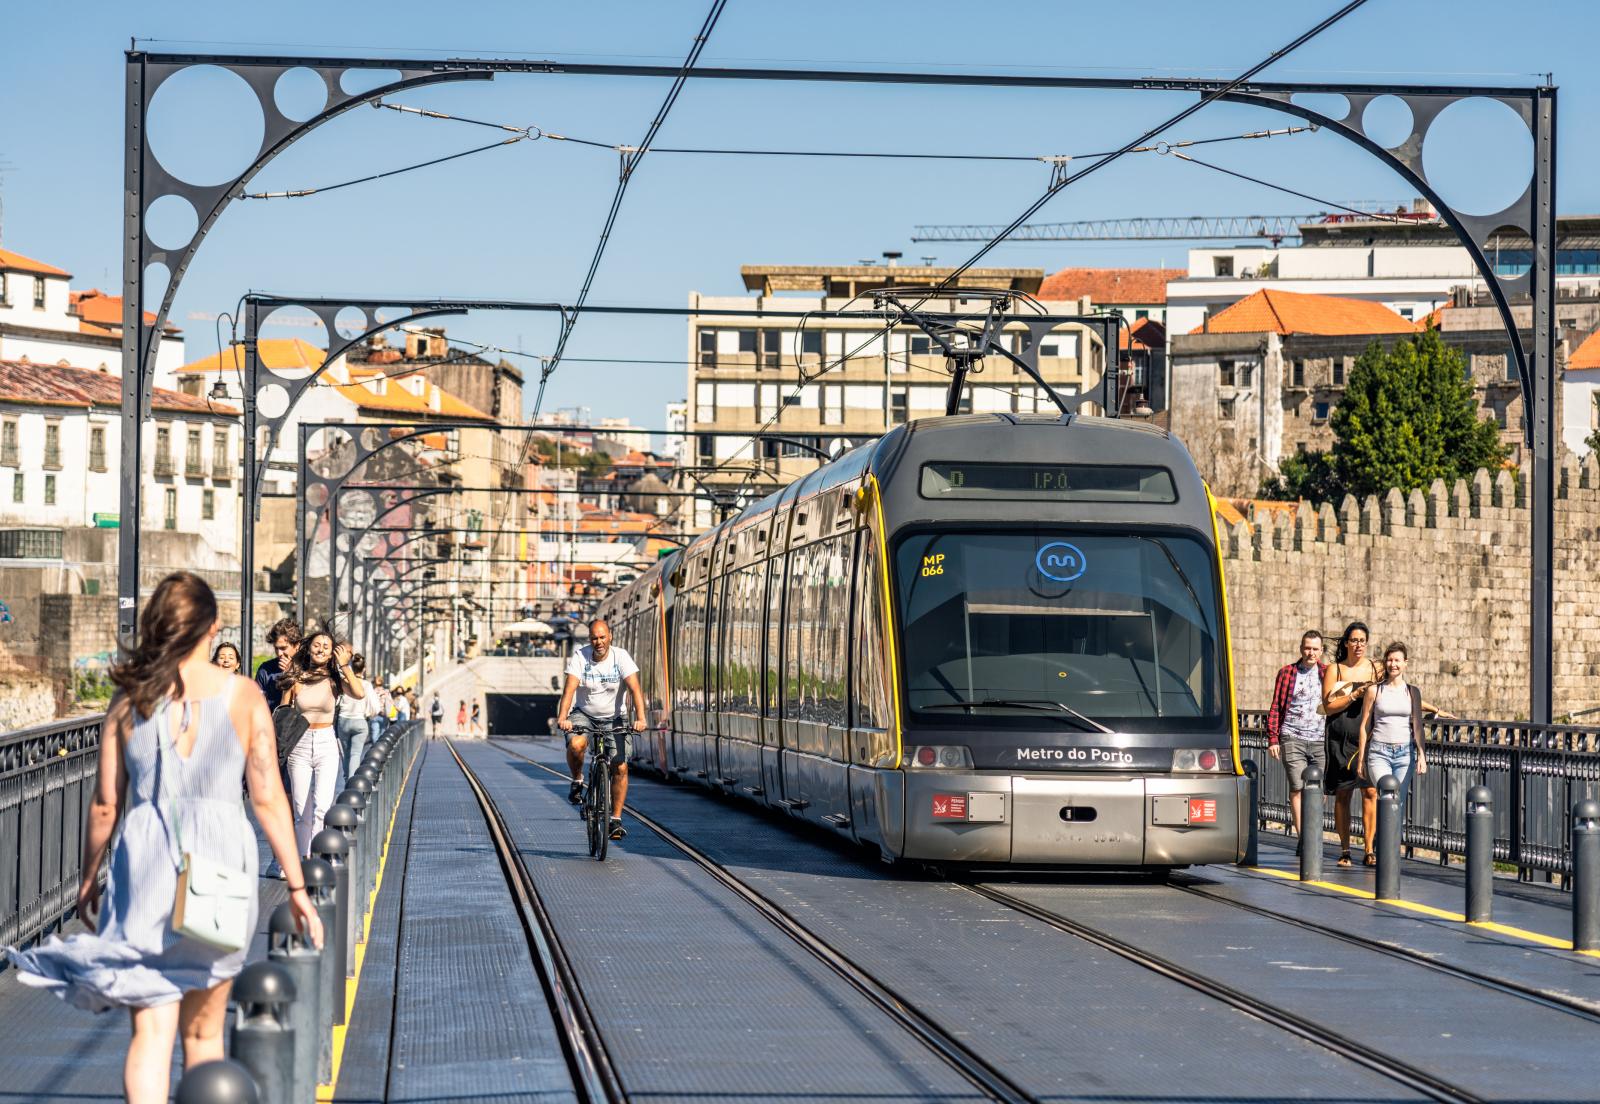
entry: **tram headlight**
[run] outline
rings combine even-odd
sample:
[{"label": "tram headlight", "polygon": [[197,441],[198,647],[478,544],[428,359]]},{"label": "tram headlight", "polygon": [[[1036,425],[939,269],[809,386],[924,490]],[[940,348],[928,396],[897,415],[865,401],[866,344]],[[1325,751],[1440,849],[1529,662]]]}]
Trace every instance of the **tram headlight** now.
[{"label": "tram headlight", "polygon": [[969,747],[957,745],[923,745],[905,747],[904,762],[907,769],[972,769],[974,764]]},{"label": "tram headlight", "polygon": [[1176,749],[1173,754],[1172,770],[1176,772],[1197,773],[1222,773],[1229,768],[1229,757],[1211,748],[1203,749]]}]

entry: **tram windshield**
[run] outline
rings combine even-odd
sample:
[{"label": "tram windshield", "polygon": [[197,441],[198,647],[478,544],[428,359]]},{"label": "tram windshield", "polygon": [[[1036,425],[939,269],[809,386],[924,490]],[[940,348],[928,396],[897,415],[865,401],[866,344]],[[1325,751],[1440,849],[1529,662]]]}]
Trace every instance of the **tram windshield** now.
[{"label": "tram windshield", "polygon": [[1029,531],[912,533],[899,542],[896,563],[907,697],[911,711],[924,723],[1037,728],[1054,715],[1065,729],[1157,732],[1214,731],[1226,724],[1219,603],[1212,558],[1201,541],[1179,535],[1112,535],[1051,529]]}]

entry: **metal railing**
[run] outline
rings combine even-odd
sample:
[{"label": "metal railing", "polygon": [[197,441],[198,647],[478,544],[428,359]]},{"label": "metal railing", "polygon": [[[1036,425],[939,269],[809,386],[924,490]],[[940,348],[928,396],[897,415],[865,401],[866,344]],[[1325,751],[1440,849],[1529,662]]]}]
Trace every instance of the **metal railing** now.
[{"label": "metal railing", "polygon": [[0,945],[19,945],[32,941],[61,923],[75,907],[80,874],[83,832],[96,775],[96,765],[103,714],[38,726],[0,735]]},{"label": "metal railing", "polygon": [[[1600,728],[1475,720],[1426,721],[1424,743],[1428,772],[1413,777],[1400,840],[1407,850],[1434,852],[1442,865],[1465,852],[1465,794],[1474,785],[1487,785],[1493,796],[1496,861],[1516,867],[1520,878],[1571,874],[1571,812],[1575,802],[1600,795]],[[1281,765],[1268,755],[1264,711],[1240,711],[1241,756],[1258,764],[1258,815],[1262,823],[1289,824],[1288,785]],[[1352,835],[1364,839],[1359,799],[1352,799]],[[1334,830],[1331,802],[1322,817],[1325,832]]]}]

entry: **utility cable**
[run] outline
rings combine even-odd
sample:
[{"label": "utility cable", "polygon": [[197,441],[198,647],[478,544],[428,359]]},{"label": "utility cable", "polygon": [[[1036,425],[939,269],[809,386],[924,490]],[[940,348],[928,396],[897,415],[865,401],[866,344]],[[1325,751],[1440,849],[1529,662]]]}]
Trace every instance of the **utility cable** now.
[{"label": "utility cable", "polygon": [[284,198],[298,198],[328,192],[395,176],[511,145],[527,140],[537,139],[537,134],[524,133],[504,140],[453,153],[411,165],[329,185],[293,190],[270,192],[243,192],[236,198],[262,200]]},{"label": "utility cable", "polygon": [[1173,149],[1170,155],[1183,161],[1251,183],[1279,191],[1374,221],[1411,225],[1415,225],[1417,220],[1366,211],[1330,200],[1325,199],[1209,162]]},{"label": "utility cable", "polygon": [[[1076,172],[1060,174],[1038,199],[936,285],[922,294],[911,310],[918,310],[931,299],[948,294],[958,279],[1031,218],[1055,196],[1076,182],[1154,140],[1162,133],[1179,124],[1215,101],[1227,95],[1271,65],[1328,29],[1365,4],[1367,0],[1350,0],[1339,9],[1230,81],[1203,95],[1199,100],[1152,127],[1114,152],[1095,161]],[[893,328],[892,322],[846,355],[852,356]],[[776,421],[781,408],[756,431],[760,434]],[[824,367],[819,377],[836,367],[838,363]],[[1115,356],[1115,351],[1108,350],[1108,359]]]},{"label": "utility cable", "polygon": [[608,213],[578,297],[570,313],[564,313],[562,327],[551,361],[542,368],[533,411],[534,417],[540,413],[547,381],[558,366],[577,321],[587,300],[614,227],[628,186],[639,163],[659,132],[705,47],[714,28],[727,4],[727,0],[713,0],[712,5],[673,83],[650,125],[636,152],[623,155],[620,174]]}]

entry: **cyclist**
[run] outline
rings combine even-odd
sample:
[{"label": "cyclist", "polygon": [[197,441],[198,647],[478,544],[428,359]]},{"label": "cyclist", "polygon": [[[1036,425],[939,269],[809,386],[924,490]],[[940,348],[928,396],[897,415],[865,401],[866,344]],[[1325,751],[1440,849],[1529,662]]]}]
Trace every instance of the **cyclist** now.
[{"label": "cyclist", "polygon": [[[633,708],[632,732],[643,732],[646,726],[646,708],[635,662],[625,650],[612,644],[610,627],[604,619],[597,618],[589,623],[589,644],[574,651],[567,663],[564,686],[557,713],[557,725],[567,735],[567,762],[573,775],[568,798],[574,805],[583,803],[582,767],[588,744],[587,734],[575,732],[569,714],[575,704],[579,714],[596,727],[609,726],[624,716],[620,691],[626,686]],[[627,765],[631,741],[628,733],[618,733],[610,761],[615,781],[609,831],[611,839],[621,839],[626,834],[621,817],[627,785]]]}]

